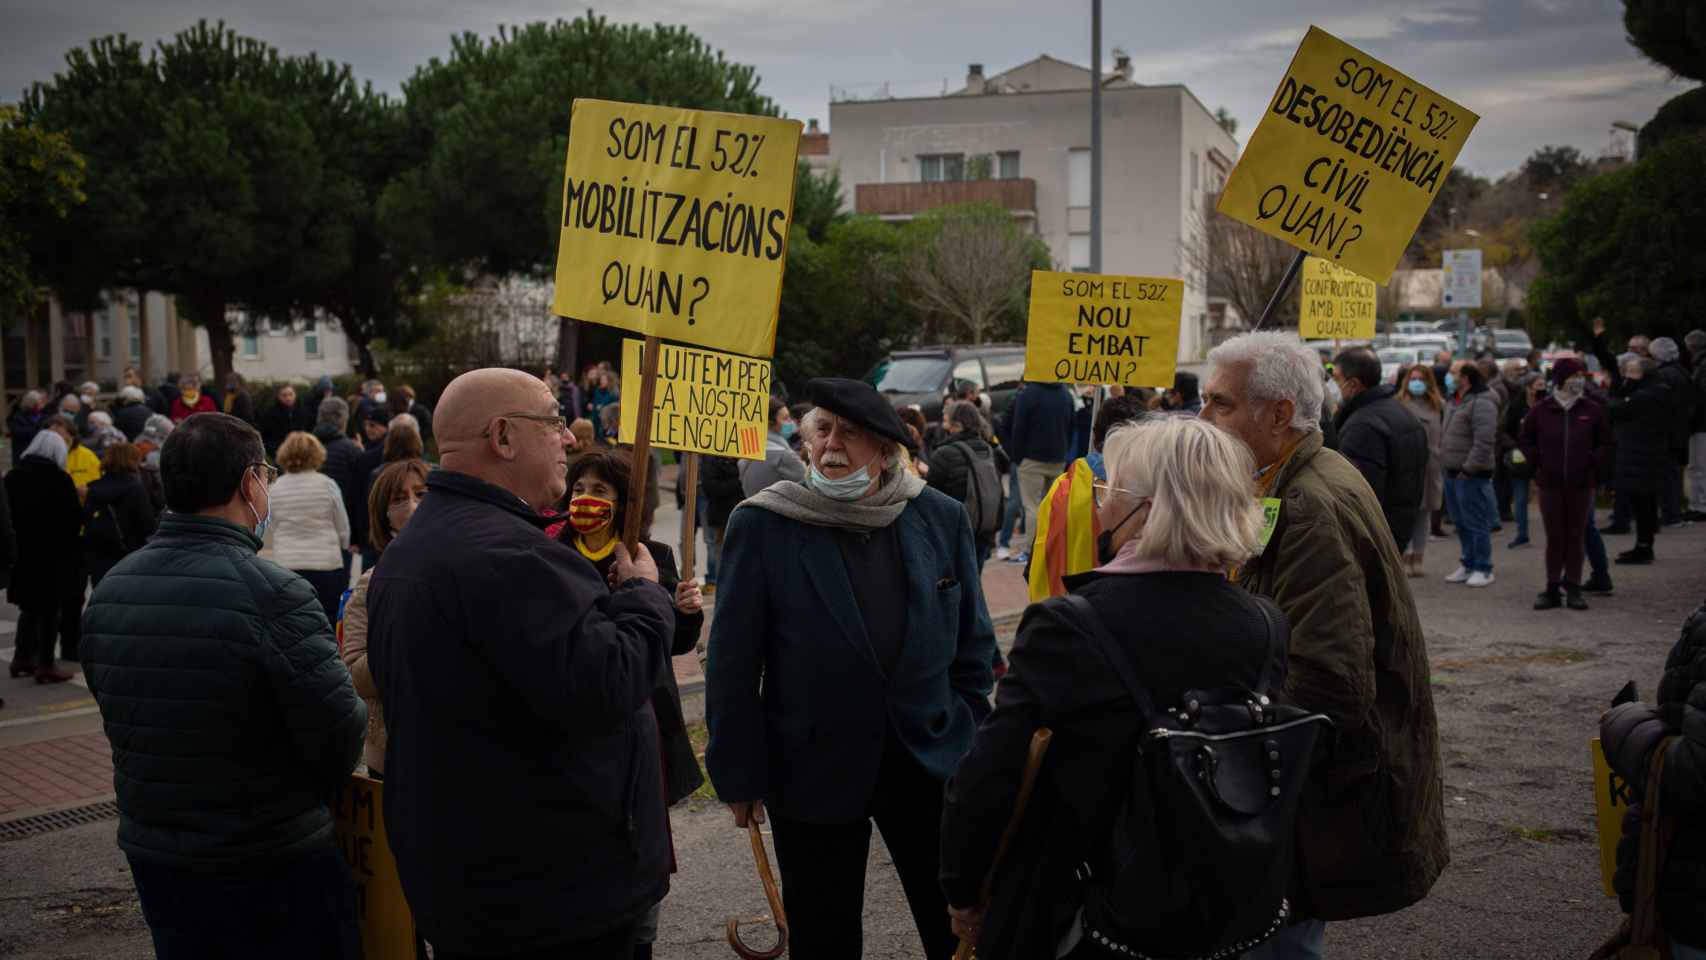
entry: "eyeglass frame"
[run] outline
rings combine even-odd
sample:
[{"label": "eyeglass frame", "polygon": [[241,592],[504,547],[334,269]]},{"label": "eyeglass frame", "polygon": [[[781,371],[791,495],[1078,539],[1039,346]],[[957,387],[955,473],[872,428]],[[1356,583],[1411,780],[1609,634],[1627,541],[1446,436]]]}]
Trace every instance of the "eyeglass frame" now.
[{"label": "eyeglass frame", "polygon": [[482,439],[492,437],[492,422],[501,419],[521,419],[550,424],[555,424],[557,433],[561,434],[569,430],[569,420],[561,415],[547,415],[521,411],[496,415],[489,419],[487,425],[480,435]]},{"label": "eyeglass frame", "polygon": [[281,474],[280,469],[272,464],[262,461],[258,461],[248,464],[245,471],[260,467],[264,471],[263,475],[268,485],[276,481]]}]

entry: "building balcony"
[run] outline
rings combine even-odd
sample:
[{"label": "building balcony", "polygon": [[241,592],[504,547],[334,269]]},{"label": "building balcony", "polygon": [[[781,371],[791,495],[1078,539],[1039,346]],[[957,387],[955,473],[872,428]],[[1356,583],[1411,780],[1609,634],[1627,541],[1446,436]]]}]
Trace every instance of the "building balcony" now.
[{"label": "building balcony", "polygon": [[993,203],[1013,213],[1015,217],[1036,219],[1036,181],[1026,178],[960,181],[865,183],[855,185],[855,209],[858,214],[875,216],[888,220],[908,220],[927,211],[950,205],[982,202]]}]

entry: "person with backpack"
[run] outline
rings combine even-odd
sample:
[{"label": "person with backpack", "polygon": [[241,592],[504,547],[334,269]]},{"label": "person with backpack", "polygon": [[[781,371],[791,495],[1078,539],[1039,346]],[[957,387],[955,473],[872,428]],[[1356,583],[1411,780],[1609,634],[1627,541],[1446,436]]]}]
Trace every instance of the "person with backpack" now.
[{"label": "person with backpack", "polygon": [[989,560],[1005,510],[1005,504],[993,449],[984,433],[985,421],[975,403],[957,400],[946,409],[943,419],[947,437],[933,452],[927,484],[963,504],[971,523],[980,571]]},{"label": "person with backpack", "polygon": [[108,448],[101,462],[102,476],[90,484],[82,513],[82,546],[84,563],[93,586],[98,586],[105,575],[118,561],[143,546],[154,533],[159,521],[141,476],[143,454],[131,443],[117,443]]},{"label": "person with backpack", "polygon": [[[1120,426],[1106,440],[1107,483],[1097,485],[1097,507],[1106,536],[1100,567],[1068,579],[1069,593],[1031,605],[1021,623],[996,703],[946,790],[942,831],[942,884],[958,934],[976,943],[981,960],[1005,958],[1222,955],[1273,933],[1287,916],[1293,816],[1324,719],[1270,704],[1286,677],[1287,620],[1270,601],[1239,589],[1225,575],[1260,550],[1264,511],[1255,503],[1252,456],[1237,440],[1196,419],[1169,417]],[[1259,816],[1238,815],[1252,844],[1234,860],[1214,821],[1159,815],[1194,805],[1208,784],[1173,768],[1145,732],[1172,725],[1182,742],[1191,734],[1161,710],[1189,711],[1191,725],[1235,736],[1220,749],[1228,775],[1255,776],[1257,797],[1225,786],[1234,803],[1256,800]],[[1016,803],[1029,741],[1042,726],[1054,732],[1046,763],[1001,864],[992,863]],[[1227,709],[1207,691],[1241,690]],[[1140,745],[1154,761],[1131,765]]]}]

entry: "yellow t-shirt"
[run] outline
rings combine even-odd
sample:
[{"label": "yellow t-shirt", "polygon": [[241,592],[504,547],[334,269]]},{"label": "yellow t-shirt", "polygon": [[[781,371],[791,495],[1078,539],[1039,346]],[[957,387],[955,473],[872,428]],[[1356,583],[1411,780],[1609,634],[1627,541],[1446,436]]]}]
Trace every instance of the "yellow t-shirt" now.
[{"label": "yellow t-shirt", "polygon": [[85,487],[102,476],[99,460],[93,452],[85,446],[80,445],[68,452],[66,468],[76,487]]}]

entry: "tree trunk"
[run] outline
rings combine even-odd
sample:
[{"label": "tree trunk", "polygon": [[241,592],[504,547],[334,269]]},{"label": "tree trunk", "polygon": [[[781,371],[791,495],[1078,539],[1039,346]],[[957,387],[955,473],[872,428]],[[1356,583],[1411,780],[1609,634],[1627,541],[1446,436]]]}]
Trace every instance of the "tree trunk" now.
[{"label": "tree trunk", "polygon": [[559,317],[558,341],[555,365],[559,375],[574,379],[578,378],[579,341],[581,324],[572,318]]},{"label": "tree trunk", "polygon": [[199,291],[183,298],[192,323],[207,329],[213,369],[213,383],[222,386],[233,369],[235,346],[233,334],[226,317],[226,300],[220,291]]}]

